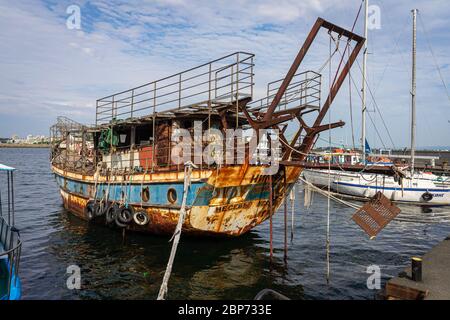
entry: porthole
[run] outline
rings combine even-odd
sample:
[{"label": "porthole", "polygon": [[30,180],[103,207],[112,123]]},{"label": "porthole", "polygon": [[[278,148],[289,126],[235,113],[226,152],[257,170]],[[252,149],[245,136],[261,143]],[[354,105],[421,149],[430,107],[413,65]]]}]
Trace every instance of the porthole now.
[{"label": "porthole", "polygon": [[177,194],[175,189],[171,188],[168,190],[167,197],[168,201],[173,204],[174,203],[177,201]]},{"label": "porthole", "polygon": [[142,201],[147,202],[151,199],[150,198],[149,187],[144,187],[141,192],[141,195]]}]

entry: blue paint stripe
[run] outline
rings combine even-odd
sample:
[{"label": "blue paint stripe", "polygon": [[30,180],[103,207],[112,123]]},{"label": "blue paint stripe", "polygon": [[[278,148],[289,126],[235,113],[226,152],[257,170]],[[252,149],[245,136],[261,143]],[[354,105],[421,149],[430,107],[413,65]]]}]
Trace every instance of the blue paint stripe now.
[{"label": "blue paint stripe", "polygon": [[[184,182],[175,183],[151,183],[124,185],[111,183],[109,186],[109,200],[120,201],[122,197],[122,192],[124,192],[127,198],[128,203],[136,204],[140,204],[141,202],[146,205],[176,205],[180,206],[182,201]],[[89,197],[89,188],[94,189],[94,183],[77,181],[57,175],[56,174],[56,179],[59,186],[67,190],[72,193],[80,194],[86,197]],[[203,182],[192,182],[187,197],[187,205],[192,205],[197,196],[198,190],[206,184]],[[108,183],[99,183],[97,186],[97,199],[101,199],[108,190]],[[150,198],[148,202],[142,201],[141,198],[141,193],[142,187],[144,188],[149,187]],[[168,201],[167,194],[169,189],[175,189],[177,196],[175,203],[171,203]]]},{"label": "blue paint stripe", "polygon": [[362,188],[386,190],[399,191],[403,190],[405,191],[430,192],[450,192],[450,189],[435,189],[431,188],[427,189],[417,188],[397,188],[387,187],[371,186],[367,186],[356,184],[347,183],[341,182],[334,182],[335,184],[340,185]]},{"label": "blue paint stripe", "polygon": [[[111,183],[109,186],[109,199],[113,201],[121,201],[123,192],[125,193],[128,203],[133,204],[138,204],[142,203],[149,206],[155,205],[162,206],[181,205],[184,186],[184,182],[177,182],[175,183],[145,183],[142,185],[139,183],[123,186],[119,183]],[[187,205],[192,206],[208,206],[213,198],[217,197],[219,194],[228,198],[238,194],[237,186],[229,187],[215,188],[205,182],[193,182],[190,187],[187,198]],[[89,192],[93,192],[94,187],[94,183],[74,180],[55,174],[56,180],[59,186],[71,193],[79,194],[85,197],[89,197]],[[245,201],[264,200],[269,199],[270,189],[267,183],[247,185],[247,190],[240,189],[241,194],[245,193]],[[97,199],[102,199],[104,194],[108,192],[108,183],[99,183],[97,186]],[[168,201],[167,196],[168,190],[172,188],[175,189],[177,194],[177,198],[176,202],[172,204]],[[150,199],[146,202],[141,200],[141,189],[149,187]],[[288,191],[292,188],[293,184],[289,184]]]}]

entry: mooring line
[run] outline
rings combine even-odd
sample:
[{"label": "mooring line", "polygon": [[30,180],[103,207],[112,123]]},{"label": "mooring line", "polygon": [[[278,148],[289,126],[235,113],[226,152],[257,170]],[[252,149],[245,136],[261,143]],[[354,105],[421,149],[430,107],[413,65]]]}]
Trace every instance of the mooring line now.
[{"label": "mooring line", "polygon": [[191,179],[192,167],[194,167],[193,163],[189,161],[190,162],[185,163],[184,178],[184,189],[183,193],[182,204],[180,210],[178,222],[173,235],[169,242],[173,240],[173,243],[169,259],[163,279],[163,281],[158,294],[157,300],[164,300],[166,295],[168,291],[168,283],[171,273],[174,260],[181,234],[183,224],[185,219],[186,211],[186,204],[187,196],[191,183]]},{"label": "mooring line", "polygon": [[294,225],[295,201],[295,183],[290,193],[291,209],[291,243],[293,242],[294,234]]}]

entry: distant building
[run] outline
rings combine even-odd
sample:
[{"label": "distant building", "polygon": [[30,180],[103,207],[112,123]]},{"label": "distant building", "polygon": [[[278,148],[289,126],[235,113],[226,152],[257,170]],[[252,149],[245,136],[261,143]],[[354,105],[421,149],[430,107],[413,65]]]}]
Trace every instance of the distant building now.
[{"label": "distant building", "polygon": [[30,134],[31,135],[27,135],[26,142],[28,144],[40,144],[47,143],[49,142],[49,138],[45,136],[41,135],[39,135],[35,136]]},{"label": "distant building", "polygon": [[27,135],[28,136],[24,139],[20,138],[17,134],[15,134],[10,138],[2,138],[0,139],[0,143],[24,144],[45,144],[49,143],[50,138],[43,135],[39,135],[35,136],[31,134]]}]

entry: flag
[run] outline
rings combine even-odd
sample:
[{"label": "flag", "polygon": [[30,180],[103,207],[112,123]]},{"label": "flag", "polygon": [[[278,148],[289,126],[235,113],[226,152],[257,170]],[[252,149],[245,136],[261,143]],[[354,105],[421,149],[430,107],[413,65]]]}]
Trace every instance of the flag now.
[{"label": "flag", "polygon": [[365,139],[365,152],[366,154],[370,154],[371,153],[371,149],[368,143],[367,139]]}]

